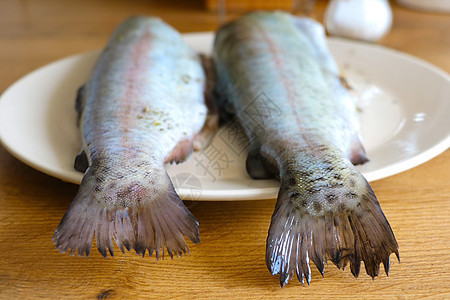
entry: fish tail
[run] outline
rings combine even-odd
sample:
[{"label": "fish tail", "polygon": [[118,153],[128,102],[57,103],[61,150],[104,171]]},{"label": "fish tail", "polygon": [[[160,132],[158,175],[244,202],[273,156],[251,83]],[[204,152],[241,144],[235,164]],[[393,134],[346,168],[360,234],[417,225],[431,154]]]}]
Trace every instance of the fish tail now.
[{"label": "fish tail", "polygon": [[352,274],[357,278],[360,271],[361,262],[363,260],[367,274],[373,278],[378,275],[381,262],[387,275],[389,271],[390,261],[390,254],[394,252],[399,260],[398,245],[391,228],[370,185],[366,180],[349,162],[342,160],[345,164],[332,164],[327,167],[303,167],[285,171],[282,179],[275,210],[273,214],[267,240],[266,257],[266,264],[272,275],[278,274],[282,288],[295,273],[299,281],[304,284],[305,280],[309,285],[311,278],[310,260],[314,263],[323,276],[325,263],[330,259],[338,268],[343,269],[349,264]]},{"label": "fish tail", "polygon": [[157,260],[160,256],[164,257],[164,248],[166,248],[171,258],[189,253],[189,249],[183,235],[196,244],[200,242],[198,226],[198,222],[186,207],[175,191],[168,175],[163,171],[167,179],[166,188],[152,189],[138,182],[123,180],[119,181],[113,186],[103,186],[99,183],[91,167],[84,176],[78,192],[61,221],[54,234],[54,242],[57,249],[64,253],[70,249],[70,254],[74,255],[77,251],[79,256],[89,256],[94,235],[99,252],[106,258],[108,251],[112,257],[114,255],[113,238],[121,251],[133,249],[140,255],[145,256],[147,249],[151,257],[155,250]]}]

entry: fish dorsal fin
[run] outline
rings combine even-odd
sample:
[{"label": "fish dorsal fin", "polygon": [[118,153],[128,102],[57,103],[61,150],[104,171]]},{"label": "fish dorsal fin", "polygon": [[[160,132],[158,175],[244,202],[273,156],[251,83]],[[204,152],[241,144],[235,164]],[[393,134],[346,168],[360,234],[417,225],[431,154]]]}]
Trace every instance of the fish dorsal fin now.
[{"label": "fish dorsal fin", "polygon": [[331,73],[338,75],[340,74],[339,69],[330,52],[327,43],[326,38],[325,31],[322,25],[316,21],[312,19],[304,17],[292,17],[293,24],[302,34],[302,36],[306,37],[308,40],[307,46],[310,47],[311,53],[317,56],[319,62],[323,70],[326,70]]}]

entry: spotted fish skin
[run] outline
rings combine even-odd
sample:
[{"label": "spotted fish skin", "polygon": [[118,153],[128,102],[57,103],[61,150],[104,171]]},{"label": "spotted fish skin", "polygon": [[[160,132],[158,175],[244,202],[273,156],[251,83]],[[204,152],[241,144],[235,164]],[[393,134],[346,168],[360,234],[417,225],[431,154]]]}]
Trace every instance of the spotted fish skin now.
[{"label": "spotted fish skin", "polygon": [[223,105],[232,106],[250,141],[251,147],[247,161],[247,169],[252,178],[267,178],[271,175],[280,179],[281,185],[267,238],[266,259],[267,266],[272,275],[279,274],[280,283],[283,287],[295,273],[299,281],[310,283],[311,278],[310,261],[324,274],[324,265],[329,258],[337,267],[344,268],[348,263],[355,278],[359,275],[361,261],[364,261],[366,271],[372,278],[378,275],[380,263],[384,264],[386,274],[389,269],[389,258],[391,253],[398,255],[398,245],[391,229],[369,184],[353,165],[367,161],[360,139],[355,101],[342,84],[338,68],[327,47],[323,27],[318,23],[308,18],[297,18],[285,13],[258,12],[246,15],[220,28],[215,39],[214,56],[218,77],[217,89],[222,95]]},{"label": "spotted fish skin", "polygon": [[197,138],[203,135],[201,131],[207,121],[207,110],[204,97],[206,78],[200,57],[182,39],[179,33],[159,19],[151,17],[131,17],[118,26],[98,60],[87,84],[79,90],[76,106],[84,149],[75,162],[75,167],[85,173],[77,194],[60,223],[54,235],[56,247],[65,252],[70,249],[70,253],[89,256],[94,232],[98,249],[105,258],[108,252],[113,255],[113,238],[121,251],[133,249],[140,255],[156,253],[156,259],[167,250],[170,256],[180,256],[189,251],[183,235],[195,243],[199,242],[198,222],[185,206],[176,193],[164,167],[165,162],[181,162],[189,156]]}]

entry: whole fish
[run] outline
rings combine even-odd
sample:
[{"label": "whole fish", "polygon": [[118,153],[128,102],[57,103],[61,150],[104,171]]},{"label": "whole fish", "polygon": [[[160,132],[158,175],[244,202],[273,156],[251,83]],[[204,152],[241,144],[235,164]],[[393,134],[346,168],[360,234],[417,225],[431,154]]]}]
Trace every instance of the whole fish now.
[{"label": "whole fish", "polygon": [[170,256],[184,254],[189,249],[183,235],[195,243],[199,242],[198,222],[185,206],[176,193],[163,164],[169,162],[181,162],[189,156],[194,146],[202,143],[210,134],[214,127],[214,122],[207,118],[208,109],[205,103],[206,76],[199,55],[185,43],[179,33],[159,19],[150,17],[131,17],[118,26],[94,67],[90,80],[79,90],[76,107],[79,114],[79,124],[83,141],[82,152],[76,157],[75,168],[85,173],[77,194],[61,221],[54,235],[56,247],[65,253],[69,248],[72,255],[77,251],[80,256],[89,256],[94,232],[98,249],[105,258],[108,252],[113,255],[113,238],[122,252],[132,249],[144,256],[148,249],[150,256],[155,250],[157,259],[166,247]]},{"label": "whole fish", "polygon": [[222,95],[225,107],[231,106],[249,138],[250,148],[247,160],[247,170],[252,178],[267,178],[274,176],[280,178],[281,184],[267,239],[266,262],[272,275],[279,274],[280,283],[283,287],[295,272],[300,282],[311,281],[310,259],[323,275],[325,262],[329,259],[339,268],[343,268],[349,263],[353,276],[358,277],[362,260],[369,276],[378,276],[380,263],[384,264],[386,274],[389,269],[391,252],[398,256],[398,245],[391,229],[369,184],[353,165],[367,161],[360,139],[355,101],[343,85],[339,70],[327,47],[323,28],[319,23],[307,18],[298,18],[282,12],[256,12],[242,17],[221,27],[216,36],[214,47],[214,58],[218,78],[217,89]]}]

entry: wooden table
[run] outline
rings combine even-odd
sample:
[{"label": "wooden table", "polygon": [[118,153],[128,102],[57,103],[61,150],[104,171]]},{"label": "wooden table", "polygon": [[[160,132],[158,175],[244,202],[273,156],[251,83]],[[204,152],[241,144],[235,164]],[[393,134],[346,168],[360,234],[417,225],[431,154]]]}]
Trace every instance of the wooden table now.
[{"label": "wooden table", "polygon": [[[450,298],[450,150],[422,165],[397,175],[373,182],[373,187],[396,235],[400,247],[401,263],[393,259],[389,278],[383,273],[373,281],[362,271],[358,279],[353,278],[349,270],[340,271],[331,264],[326,268],[324,279],[314,268],[311,286],[302,287],[300,283],[292,281],[283,290],[279,286],[278,278],[270,275],[264,261],[266,235],[275,200],[216,202],[186,202],[200,223],[202,242],[196,246],[190,243],[191,255],[182,258],[159,260],[139,257],[133,253],[118,254],[113,258],[105,259],[95,250],[88,259],[61,254],[52,245],[53,233],[67,207],[77,191],[77,186],[45,175],[20,162],[0,146],[0,299],[35,298],[145,298],[289,298],[329,298],[333,297],[354,298],[419,298],[423,297]],[[218,25],[216,13],[204,11],[201,1],[154,1],[84,0],[70,1],[48,0],[1,0],[0,5],[0,91],[4,90],[15,81],[33,69],[63,57],[88,50],[102,48],[113,28],[125,17],[135,14],[159,15],[182,32],[215,30]],[[430,62],[450,72],[450,15],[429,14],[407,10],[393,4],[395,21],[391,33],[380,44],[412,54]],[[325,2],[319,1],[314,13],[321,21]]]}]

